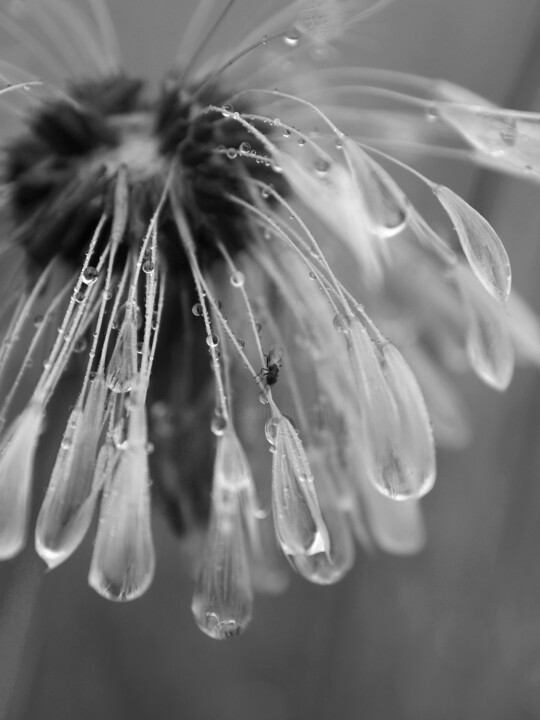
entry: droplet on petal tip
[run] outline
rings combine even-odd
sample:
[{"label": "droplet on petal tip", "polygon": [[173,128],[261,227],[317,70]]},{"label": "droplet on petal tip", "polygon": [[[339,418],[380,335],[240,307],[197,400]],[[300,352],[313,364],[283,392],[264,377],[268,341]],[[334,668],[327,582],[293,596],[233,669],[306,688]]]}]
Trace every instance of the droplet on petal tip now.
[{"label": "droplet on petal tip", "polygon": [[473,208],[464,200],[447,187],[436,185],[434,189],[434,193],[448,214],[453,223],[461,243],[462,248],[474,273],[488,292],[502,303],[506,302],[509,296],[511,287],[511,275],[510,262],[506,251],[498,235],[488,222]]}]

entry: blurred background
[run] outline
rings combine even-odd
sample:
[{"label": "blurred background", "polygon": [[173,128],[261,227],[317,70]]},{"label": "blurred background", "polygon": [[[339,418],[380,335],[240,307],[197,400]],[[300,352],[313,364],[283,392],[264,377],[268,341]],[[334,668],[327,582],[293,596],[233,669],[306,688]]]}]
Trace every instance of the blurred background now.
[{"label": "blurred background", "polygon": [[[154,585],[140,601],[120,606],[102,600],[87,585],[88,545],[55,572],[45,574],[33,551],[0,566],[0,718],[12,720],[132,720],[182,718],[186,720],[390,720],[532,720],[540,716],[540,381],[537,371],[520,368],[508,393],[497,395],[469,376],[461,381],[472,408],[474,441],[464,452],[439,452],[439,482],[424,503],[428,538],[427,550],[412,559],[359,553],[355,569],[337,587],[319,588],[294,577],[285,596],[257,598],[254,621],[244,636],[222,644],[208,639],[195,628],[190,611],[192,584],[182,568],[178,546],[160,516],[154,519],[159,562]],[[523,109],[540,109],[540,4],[535,0],[400,0],[365,26],[348,52],[348,61],[444,78],[466,86],[501,104]],[[426,174],[453,187],[488,218],[502,236],[511,257],[516,288],[540,311],[539,188],[445,161],[422,161]],[[171,62],[182,29],[195,4],[194,0],[110,0],[128,70],[155,81]],[[245,0],[237,24],[264,0]]]}]

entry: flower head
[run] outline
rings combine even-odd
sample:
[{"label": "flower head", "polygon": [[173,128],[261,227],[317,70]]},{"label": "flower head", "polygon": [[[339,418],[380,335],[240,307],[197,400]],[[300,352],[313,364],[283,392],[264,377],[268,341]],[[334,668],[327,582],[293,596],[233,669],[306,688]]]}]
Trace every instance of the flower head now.
[{"label": "flower head", "polygon": [[[437,438],[458,446],[467,440],[466,415],[447,373],[466,359],[482,379],[499,390],[511,380],[515,350],[538,363],[537,321],[522,305],[509,302],[510,268],[506,251],[492,227],[456,193],[425,178],[397,157],[395,125],[423,140],[433,122],[470,142],[476,159],[535,174],[534,150],[521,141],[520,123],[532,128],[535,118],[502,111],[454,86],[381,71],[322,67],[320,60],[348,29],[384,4],[337,0],[298,0],[268,19],[223,59],[206,57],[206,43],[234,2],[213,17],[213,2],[202,2],[183,40],[177,61],[154,93],[122,67],[104,4],[89,1],[94,20],[62,0],[17,3],[24,17],[0,16],[4,28],[20,37],[28,14],[48,33],[57,23],[68,25],[93,67],[64,88],[11,66],[0,67],[7,81],[0,100],[29,99],[25,128],[4,145],[0,194],[7,273],[3,285],[4,338],[0,350],[0,556],[10,558],[25,546],[35,459],[51,401],[70,390],[65,371],[79,379],[35,527],[35,549],[51,568],[66,560],[82,542],[97,511],[99,516],[89,577],[90,585],[107,599],[130,600],[142,595],[152,580],[155,564],[151,524],[151,499],[163,508],[179,534],[202,538],[195,562],[194,616],[202,631],[219,639],[240,633],[251,618],[254,588],[277,592],[285,584],[276,545],[300,574],[316,583],[334,583],[353,566],[356,537],[362,545],[404,554],[420,549],[424,538],[418,500],[434,486],[436,469],[431,410]],[[430,226],[393,177],[395,168],[429,190],[455,228],[457,239]],[[398,109],[359,109],[356,94],[398,104]],[[518,328],[529,322],[528,344],[516,342]],[[58,51],[70,57],[72,39],[66,36]],[[336,271],[349,265],[347,286]]]}]

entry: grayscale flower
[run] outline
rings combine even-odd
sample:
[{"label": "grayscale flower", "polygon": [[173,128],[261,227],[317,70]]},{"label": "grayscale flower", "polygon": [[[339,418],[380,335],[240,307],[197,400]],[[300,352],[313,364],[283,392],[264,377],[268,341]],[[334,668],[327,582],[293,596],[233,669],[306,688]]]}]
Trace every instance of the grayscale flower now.
[{"label": "grayscale flower", "polygon": [[[235,48],[211,54],[212,41],[234,4],[202,0],[183,36],[177,58],[155,93],[123,68],[108,11],[101,0],[88,0],[87,14],[67,0],[24,0],[0,17],[0,25],[44,64],[38,77],[3,59],[1,99],[9,110],[25,108],[25,125],[4,141],[1,165],[2,276],[0,370],[0,557],[11,558],[26,545],[36,454],[50,416],[64,428],[35,527],[35,549],[50,568],[62,563],[77,549],[99,514],[88,583],[108,600],[139,598],[152,581],[155,559],[151,525],[151,502],[162,508],[192,551],[196,582],[192,608],[199,628],[216,639],[239,634],[251,619],[254,589],[277,593],[286,583],[278,549],[302,576],[321,585],[337,581],[354,565],[355,543],[396,553],[415,553],[425,542],[419,499],[432,488],[436,476],[435,441],[459,447],[470,439],[465,407],[451,381],[451,372],[469,365],[488,384],[502,391],[512,378],[515,355],[540,363],[540,329],[535,316],[511,291],[509,257],[492,226],[452,190],[429,180],[402,160],[428,148],[517,174],[538,175],[538,119],[534,115],[500,110],[482,98],[449,84],[380,70],[335,65],[336,48],[351,29],[388,3],[350,0],[297,0],[257,23]],[[395,172],[425,188],[447,215],[448,229],[431,226],[394,179]],[[62,85],[66,65],[76,73]]]}]

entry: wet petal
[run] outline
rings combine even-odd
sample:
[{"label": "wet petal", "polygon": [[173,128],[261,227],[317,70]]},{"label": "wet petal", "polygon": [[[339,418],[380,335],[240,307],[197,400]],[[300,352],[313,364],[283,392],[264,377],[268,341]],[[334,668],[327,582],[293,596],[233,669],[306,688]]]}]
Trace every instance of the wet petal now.
[{"label": "wet petal", "polygon": [[137,329],[135,313],[128,308],[117,339],[115,347],[108,364],[107,373],[107,385],[114,392],[123,393],[132,390],[137,373]]},{"label": "wet petal", "polygon": [[138,598],[147,590],[153,578],[155,565],[155,556],[151,528],[148,464],[146,448],[141,445],[132,445],[121,452],[110,483],[105,487],[100,510],[100,516],[89,576],[89,584],[100,594],[109,600],[126,601]]},{"label": "wet petal", "polygon": [[290,555],[315,553],[325,551],[328,546],[328,535],[321,513],[310,467],[300,438],[288,419],[283,416],[273,418],[270,422],[274,423],[274,432],[273,443],[275,447],[272,468],[272,505],[276,534],[284,552]]},{"label": "wet petal", "polygon": [[36,551],[50,567],[55,567],[69,557],[79,545],[84,537],[91,522],[98,494],[101,487],[100,482],[101,474],[95,473],[96,461],[105,409],[106,389],[103,378],[97,376],[92,383],[83,408],[80,403],[72,412],[67,424],[48,488],[38,516],[35,539]]},{"label": "wet petal", "polygon": [[512,378],[514,367],[514,350],[506,316],[503,308],[480,288],[475,287],[472,280],[465,270],[460,275],[464,301],[468,318],[467,341],[467,353],[471,366],[481,379],[493,388],[503,391],[507,388]]},{"label": "wet petal", "polygon": [[239,494],[233,492],[228,498],[226,510],[218,508],[217,502],[214,506],[208,532],[207,543],[202,560],[192,602],[192,610],[198,627],[206,634],[215,639],[226,639],[241,633],[249,623],[252,613],[253,598],[244,521]]},{"label": "wet petal", "polygon": [[434,187],[434,193],[445,209],[453,223],[460,240],[464,252],[474,272],[489,293],[502,302],[506,302],[510,293],[511,283],[511,272],[509,259],[505,249],[499,237],[489,223],[475,210],[461,198],[448,188],[439,185]]},{"label": "wet petal", "polygon": [[430,420],[421,391],[415,376],[399,351],[393,346],[389,344],[384,347],[384,373],[395,404],[395,411],[393,427],[392,449],[387,458],[388,462],[374,479],[378,489],[393,499],[401,500],[419,498],[431,490],[435,481],[436,471],[435,450]]},{"label": "wet petal", "polygon": [[6,430],[0,442],[0,560],[12,557],[21,551],[25,545],[30,504],[30,494],[35,454],[39,438],[43,427],[44,413],[43,406],[32,402]]},{"label": "wet petal", "polygon": [[354,563],[355,551],[351,528],[343,511],[336,503],[331,489],[333,481],[328,476],[329,471],[323,451],[310,447],[309,458],[313,473],[323,518],[327,529],[329,541],[328,549],[318,553],[295,555],[290,557],[291,563],[299,573],[309,581],[323,585],[332,584],[340,580],[350,569]]}]

